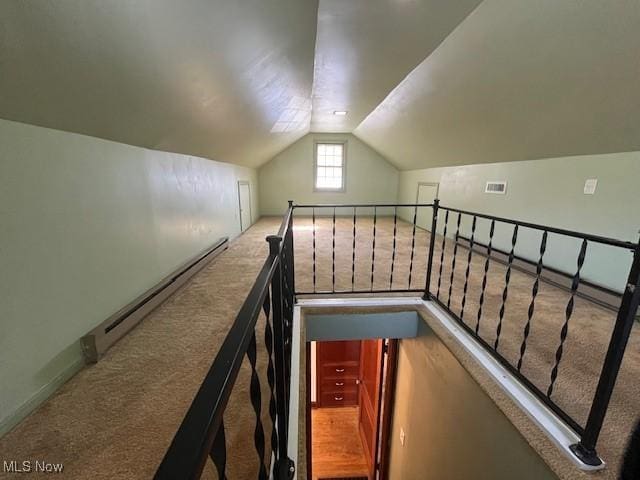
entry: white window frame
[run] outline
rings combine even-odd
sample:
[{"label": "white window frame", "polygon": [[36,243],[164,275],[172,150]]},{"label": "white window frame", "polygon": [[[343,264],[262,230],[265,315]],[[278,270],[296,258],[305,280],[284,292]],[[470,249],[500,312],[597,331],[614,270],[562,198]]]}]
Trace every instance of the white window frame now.
[{"label": "white window frame", "polygon": [[[326,140],[322,141],[319,140],[314,142],[313,160],[313,180],[314,192],[342,193],[346,192],[346,173],[347,151],[347,141]],[[342,182],[341,187],[337,188],[323,187],[318,187],[317,184],[318,162],[318,145],[342,145]]]}]

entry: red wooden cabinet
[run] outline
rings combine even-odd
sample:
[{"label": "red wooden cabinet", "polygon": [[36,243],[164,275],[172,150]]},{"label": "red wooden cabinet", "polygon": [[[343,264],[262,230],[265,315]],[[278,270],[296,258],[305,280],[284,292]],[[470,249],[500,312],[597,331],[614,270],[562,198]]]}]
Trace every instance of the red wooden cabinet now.
[{"label": "red wooden cabinet", "polygon": [[360,355],[361,341],[323,341],[317,343],[316,362],[318,380],[317,384],[318,392],[317,399],[319,407],[353,406],[358,404],[358,381],[360,370]]}]

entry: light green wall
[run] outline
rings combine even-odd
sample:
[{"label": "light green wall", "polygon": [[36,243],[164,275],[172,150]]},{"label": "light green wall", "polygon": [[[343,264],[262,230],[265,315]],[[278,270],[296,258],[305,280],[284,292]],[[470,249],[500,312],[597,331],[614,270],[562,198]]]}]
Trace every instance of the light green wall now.
[{"label": "light green wall", "polygon": [[252,186],[253,212],[258,212],[256,170],[184,155],[155,151],[69,133],[0,120],[0,385],[0,434],[82,365],[78,339],[185,261],[223,236],[233,237],[239,233],[237,180],[249,180]]},{"label": "light green wall", "polygon": [[[640,224],[640,152],[603,155],[595,155],[528,161],[404,171],[400,173],[399,194],[398,201],[403,202],[414,202],[418,182],[440,182],[439,197],[443,205],[479,212],[627,240],[637,241]],[[628,272],[631,258],[630,252],[590,245],[583,271],[585,278],[621,290]],[[575,271],[579,242],[550,235],[545,260],[550,264],[571,273]],[[540,233],[520,229],[516,253],[537,260]],[[505,179],[508,183],[506,195],[484,194],[485,182]],[[497,226],[495,243],[505,249],[510,245],[511,227]],[[585,179],[598,178],[598,185],[595,195],[584,195],[583,190]],[[477,239],[487,242],[488,221],[479,221]],[[469,236],[469,221],[463,223],[464,235]],[[449,233],[454,227],[454,217],[450,221]]]},{"label": "light green wall", "polygon": [[[480,387],[433,331],[423,320],[420,337],[400,340],[395,393],[390,438],[389,480],[421,480],[425,479],[478,480],[551,480],[557,478],[488,395]],[[401,428],[405,433],[404,446],[400,441]]]},{"label": "light green wall", "polygon": [[[286,209],[288,200],[293,200],[297,203],[367,203],[395,202],[397,196],[398,180],[398,171],[381,156],[354,136],[350,134],[309,134],[293,144],[259,169],[260,205],[262,215],[281,215]],[[347,141],[346,160],[346,191],[338,193],[314,192],[314,141],[331,140]]]}]

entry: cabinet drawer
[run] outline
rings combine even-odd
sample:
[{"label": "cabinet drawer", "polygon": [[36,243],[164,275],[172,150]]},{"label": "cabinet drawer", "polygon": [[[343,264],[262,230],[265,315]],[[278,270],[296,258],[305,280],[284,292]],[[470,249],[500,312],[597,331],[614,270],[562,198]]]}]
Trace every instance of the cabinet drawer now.
[{"label": "cabinet drawer", "polygon": [[346,378],[357,378],[359,374],[359,364],[333,363],[331,364],[323,364],[321,368],[322,368],[322,375],[323,379]]},{"label": "cabinet drawer", "polygon": [[349,390],[351,391],[339,392],[323,392],[321,395],[321,407],[342,406],[349,406],[357,404],[357,390]]},{"label": "cabinet drawer", "polygon": [[322,382],[320,387],[324,392],[337,391],[343,391],[347,389],[357,388],[357,377],[351,377],[349,378],[339,378],[329,379],[325,378]]}]

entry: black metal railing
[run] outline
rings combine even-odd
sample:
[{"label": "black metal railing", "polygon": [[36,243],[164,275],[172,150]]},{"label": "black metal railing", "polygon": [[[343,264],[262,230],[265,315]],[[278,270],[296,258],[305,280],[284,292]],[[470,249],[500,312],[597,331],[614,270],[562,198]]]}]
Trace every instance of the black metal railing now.
[{"label": "black metal railing", "polygon": [[[640,244],[608,238],[451,208],[435,206],[434,222],[438,222],[438,212],[444,212],[443,231],[451,223],[456,226],[453,238],[442,235],[441,257],[438,275],[438,287],[442,281],[442,273],[448,256],[451,261],[448,293],[445,300],[445,293],[438,288],[435,293],[427,292],[427,296],[445,309],[473,337],[532,392],[571,427],[581,438],[580,442],[570,448],[586,464],[598,466],[601,462],[596,453],[596,444],[609,403],[638,306],[639,297],[638,293],[640,273]],[[611,336],[586,422],[580,423],[554,400],[554,390],[565,351],[570,325],[575,312],[578,289],[583,279],[582,274],[590,245],[605,246],[632,252],[630,269],[627,276]],[[549,245],[551,235],[561,238],[566,237],[576,239],[575,270],[571,275],[571,284],[564,308],[564,316],[557,340],[553,365],[548,375],[547,385],[542,386],[523,373],[523,368],[536,307],[536,302],[540,289],[541,275]],[[508,301],[516,247],[523,228],[540,234],[534,281],[532,287],[516,361],[510,361],[500,352],[500,344]],[[497,226],[511,226],[511,237],[506,261],[500,307],[494,337],[490,339],[480,333],[481,324],[485,319],[483,308],[487,286],[488,272],[491,264]],[[480,290],[479,303],[474,325],[464,319],[470,266],[477,237],[477,224],[481,218],[489,223],[486,250],[482,255],[484,259],[484,272]],[[465,217],[471,224],[468,242],[461,311],[453,311],[451,302],[453,285],[455,281],[455,266],[457,250],[461,233],[460,223]],[[446,242],[454,242],[453,252],[446,249]],[[587,350],[581,355],[591,355]]]},{"label": "black metal railing", "polygon": [[[294,211],[305,215],[304,225],[300,220],[295,228],[301,230],[297,235],[300,240],[296,261],[308,261],[311,265],[303,265],[301,270],[305,273],[300,276],[304,283],[302,288],[296,290],[297,295],[330,294],[375,294],[424,293],[428,267],[426,260],[429,246],[426,242],[428,238],[418,224],[418,217],[421,212],[431,225],[433,204],[333,204],[329,205],[294,205]],[[401,236],[406,240],[402,254],[399,228],[405,228],[409,225],[410,234]],[[382,241],[386,241],[387,257],[378,255],[382,246]],[[331,248],[326,250],[327,255],[321,258],[321,242]],[[331,269],[321,276],[320,267],[330,265]],[[380,238],[389,228],[393,233],[391,237]],[[337,239],[342,240],[342,247],[336,244]],[[384,218],[386,225],[379,225]],[[342,261],[336,259],[342,253]],[[424,270],[418,273],[418,266]],[[340,233],[348,233],[348,238]],[[322,237],[320,232],[327,234]]]},{"label": "black metal railing", "polygon": [[[199,479],[208,458],[212,460],[220,479],[227,479],[227,442],[223,417],[245,356],[250,364],[250,402],[255,416],[254,431],[254,446],[257,457],[257,479],[265,480],[272,476],[277,480],[292,479],[295,472],[294,462],[289,458],[288,446],[289,392],[291,365],[292,326],[294,299],[294,283],[292,210],[290,206],[277,235],[267,237],[269,254],[249,294],[241,308],[161,463],[155,475],[155,479]],[[258,356],[256,325],[260,314],[265,316],[264,344],[267,361],[267,386],[263,385],[257,368]],[[267,448],[261,409],[263,395],[267,395],[269,405],[270,453]],[[231,447],[245,449],[246,444]],[[249,463],[252,455],[243,455]]]},{"label": "black metal railing", "polygon": [[[337,204],[293,205],[294,212],[302,215],[296,222],[296,244],[300,247],[295,258],[300,282],[309,287],[296,290],[296,295],[421,293],[424,299],[437,303],[530,391],[575,431],[581,440],[570,448],[585,464],[596,466],[602,464],[596,452],[596,444],[605,417],[640,300],[640,242],[636,243],[441,206],[436,199],[433,204]],[[621,252],[632,252],[626,260],[630,265],[628,272],[620,272],[616,279],[622,286],[607,348],[597,377],[593,379],[595,386],[586,421],[581,422],[568,412],[570,406],[560,406],[554,395],[581,286],[601,287],[585,279],[584,270],[590,248],[609,248]],[[542,284],[553,285],[544,275],[543,269],[570,278],[570,285],[561,291],[566,295],[552,305],[561,307],[557,312],[547,311],[545,316],[561,318],[546,375],[540,367],[527,373],[525,368],[530,347],[532,327],[536,320],[536,310]],[[536,267],[530,274],[533,282],[524,296],[521,281],[514,287],[515,259],[524,260]],[[526,307],[515,323],[509,310],[515,310],[512,299]],[[398,245],[402,241],[405,246],[402,279],[398,270],[399,256]],[[421,209],[429,209],[429,222],[423,217],[420,227],[417,220]],[[416,262],[426,271],[416,286]],[[567,259],[574,256],[574,272],[566,272]],[[489,295],[498,310],[487,314]],[[385,248],[381,248],[382,235],[392,231]],[[516,254],[518,247],[527,250],[532,259]],[[331,271],[319,271],[330,261]],[[507,352],[510,342],[514,348],[510,359]],[[497,252],[504,254],[505,260],[497,261]],[[615,290],[603,287],[608,294],[615,294]],[[593,352],[583,351],[579,355],[588,356]],[[382,221],[386,221],[386,228],[379,228]],[[335,263],[338,254],[344,259]],[[478,276],[470,275],[474,268]],[[406,231],[399,236],[399,228]],[[554,252],[554,258],[546,260]]]},{"label": "black metal railing", "polygon": [[[581,437],[571,449],[586,465],[600,465],[596,445],[640,301],[640,244],[441,206],[436,199],[433,204],[294,205],[291,201],[278,235],[266,237],[271,251],[157,471],[155,479],[199,478],[208,458],[212,459],[220,479],[226,478],[227,444],[223,417],[245,355],[251,367],[250,400],[255,418],[254,447],[259,460],[258,479],[291,479],[296,469],[287,449],[293,311],[296,295],[357,294],[419,294],[423,299],[438,304],[476,341]],[[578,422],[554,396],[582,285],[587,282],[584,274],[591,246],[627,252],[630,269],[619,283],[623,285],[602,364],[595,365],[596,384],[585,422]],[[532,326],[536,323],[543,286],[554,286],[542,273],[546,269],[570,278],[570,286],[560,290],[565,296],[559,312],[558,330],[548,371],[538,367],[529,371]],[[261,407],[263,386],[257,369],[258,357],[256,325],[260,315],[265,315],[264,347],[267,356],[266,393],[269,403],[270,449],[267,449]],[[522,295],[521,271],[513,264],[518,258],[534,266],[526,296]],[[515,253],[526,242],[530,257],[532,240],[537,239],[534,259]],[[525,307],[518,323],[513,320],[513,296]],[[565,272],[566,257],[573,257],[574,272]],[[509,344],[515,345],[515,356],[508,356]],[[550,257],[559,244],[560,256]],[[586,358],[593,352],[580,352]],[[496,258],[497,251],[505,258]],[[568,243],[559,239],[573,239]]]}]

